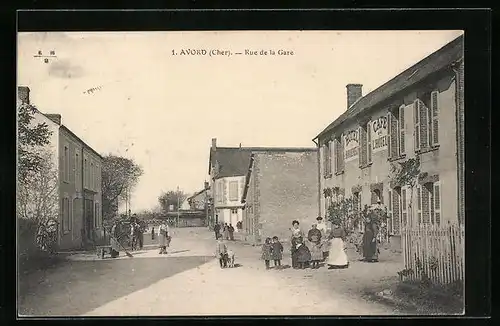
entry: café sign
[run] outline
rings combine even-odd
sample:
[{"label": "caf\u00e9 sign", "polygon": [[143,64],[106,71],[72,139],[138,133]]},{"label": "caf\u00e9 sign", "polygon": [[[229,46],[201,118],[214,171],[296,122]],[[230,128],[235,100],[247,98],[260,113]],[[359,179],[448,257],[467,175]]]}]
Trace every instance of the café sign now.
[{"label": "caf\u00e9 sign", "polygon": [[359,133],[358,129],[354,129],[354,130],[349,131],[344,134],[344,146],[345,150],[344,152],[345,162],[350,161],[358,157],[359,139]]},{"label": "caf\u00e9 sign", "polygon": [[387,117],[383,116],[372,121],[370,131],[372,151],[373,153],[376,152],[381,151],[386,149],[388,145],[388,124]]}]

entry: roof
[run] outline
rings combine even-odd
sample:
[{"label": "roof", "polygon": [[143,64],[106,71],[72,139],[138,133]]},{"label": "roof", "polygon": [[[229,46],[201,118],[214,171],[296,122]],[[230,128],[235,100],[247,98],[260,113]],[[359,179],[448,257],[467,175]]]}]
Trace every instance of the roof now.
[{"label": "roof", "polygon": [[[244,176],[247,174],[249,161],[253,152],[313,152],[317,151],[317,148],[283,147],[216,147],[215,154],[215,159],[219,167],[219,169],[216,178],[239,176]],[[209,173],[210,175],[213,156],[214,151],[210,150],[209,167]]]},{"label": "roof", "polygon": [[411,86],[425,79],[434,73],[447,68],[455,62],[460,60],[463,56],[463,34],[441,48],[415,64],[387,82],[358,100],[354,103],[342,114],[313,139],[314,140],[326,133],[335,129],[345,122],[354,118],[363,112],[388,99]]},{"label": "roof", "polygon": [[203,193],[203,192],[207,192],[205,191],[210,190],[210,187],[209,187],[205,189],[203,189],[195,193],[191,196],[186,199],[189,200]]},{"label": "roof", "polygon": [[79,137],[75,134],[68,128],[65,126],[61,124],[60,127],[66,131],[71,135],[77,139],[88,149],[100,158],[103,159],[103,157],[96,151],[86,143]]}]

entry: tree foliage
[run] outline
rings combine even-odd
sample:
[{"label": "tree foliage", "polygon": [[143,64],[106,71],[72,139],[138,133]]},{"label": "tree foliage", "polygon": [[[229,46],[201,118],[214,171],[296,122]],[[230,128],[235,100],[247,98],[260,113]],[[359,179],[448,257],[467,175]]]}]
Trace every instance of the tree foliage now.
[{"label": "tree foliage", "polygon": [[117,200],[122,197],[127,189],[132,189],[138,182],[143,173],[143,169],[131,159],[110,154],[103,157],[102,178],[102,197],[103,203],[102,207],[103,211],[103,216],[106,220],[112,218],[118,210]]},{"label": "tree foliage", "polygon": [[175,190],[177,191],[169,190],[171,191],[164,192],[158,197],[158,201],[160,205],[163,212],[167,212],[171,209],[169,209],[170,205],[173,205],[177,210],[177,206],[183,205],[182,204],[187,197],[187,195],[181,190]]},{"label": "tree foliage", "polygon": [[37,148],[42,147],[49,144],[49,138],[52,133],[49,129],[47,123],[33,123],[37,110],[34,106],[26,104],[18,105],[18,174],[20,182],[25,182],[30,172],[37,173],[39,172],[43,164],[43,158]]}]

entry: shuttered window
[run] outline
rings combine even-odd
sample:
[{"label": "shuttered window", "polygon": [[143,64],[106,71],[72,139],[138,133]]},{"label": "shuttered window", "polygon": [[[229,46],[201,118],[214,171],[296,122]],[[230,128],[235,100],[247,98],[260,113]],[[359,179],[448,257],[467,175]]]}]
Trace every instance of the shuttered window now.
[{"label": "shuttered window", "polygon": [[390,190],[388,192],[388,202],[387,211],[389,219],[389,221],[388,219],[389,224],[387,227],[388,231],[392,234],[394,234],[394,232],[393,225],[394,227],[393,218],[393,204],[392,206],[393,198],[393,192],[394,191]]},{"label": "shuttered window", "polygon": [[441,190],[440,183],[439,181],[434,183],[433,187],[434,211],[434,221],[438,226],[441,222]]},{"label": "shuttered window", "polygon": [[407,200],[408,196],[407,191],[407,187],[402,187],[401,192],[401,212],[402,212],[401,216],[402,224],[404,227],[408,226],[408,204]]},{"label": "shuttered window", "polygon": [[368,163],[372,163],[372,151],[371,134],[372,130],[371,129],[372,125],[371,122],[368,122],[366,126],[367,136],[367,161]]},{"label": "shuttered window", "polygon": [[406,152],[405,139],[405,115],[404,108],[405,110],[405,106],[404,104],[399,107],[399,143],[399,154],[403,156]]},{"label": "shuttered window", "polygon": [[434,90],[431,94],[431,127],[432,135],[431,144],[434,145],[438,145],[439,143],[439,92]]},{"label": "shuttered window", "polygon": [[414,103],[414,147],[416,151],[420,150],[421,146],[420,137],[421,132],[420,129],[420,109],[421,103],[417,98]]},{"label": "shuttered window", "polygon": [[337,138],[336,137],[334,144],[335,150],[336,168],[335,173],[339,173],[344,171],[344,154],[343,137],[341,136]]},{"label": "shuttered window", "polygon": [[238,199],[238,182],[236,181],[230,181],[229,184],[229,200],[232,201],[237,201]]},{"label": "shuttered window", "polygon": [[417,218],[418,224],[419,226],[422,222],[422,188],[419,184],[419,186],[417,186]]},{"label": "shuttered window", "polygon": [[332,166],[331,159],[331,143],[330,141],[326,141],[323,147],[323,161],[324,175],[325,177],[329,177],[331,174],[331,164]]},{"label": "shuttered window", "polygon": [[366,166],[368,162],[367,160],[368,150],[367,135],[367,131],[364,126],[360,126],[359,129],[360,140],[359,153],[359,164],[361,167]]},{"label": "shuttered window", "polygon": [[401,215],[400,194],[401,189],[399,188],[395,188],[392,192],[392,222],[393,234],[400,234]]},{"label": "shuttered window", "polygon": [[393,158],[392,155],[392,116],[389,112],[387,115],[387,124],[388,130],[387,137],[388,143],[387,141],[388,151],[388,157],[389,159]]}]

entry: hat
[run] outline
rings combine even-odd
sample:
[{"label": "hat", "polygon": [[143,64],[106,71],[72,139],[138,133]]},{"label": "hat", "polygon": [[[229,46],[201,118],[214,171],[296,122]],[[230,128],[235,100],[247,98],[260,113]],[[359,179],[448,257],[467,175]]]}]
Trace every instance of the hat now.
[{"label": "hat", "polygon": [[315,219],[319,221],[323,219],[321,216],[320,216]]}]

